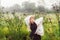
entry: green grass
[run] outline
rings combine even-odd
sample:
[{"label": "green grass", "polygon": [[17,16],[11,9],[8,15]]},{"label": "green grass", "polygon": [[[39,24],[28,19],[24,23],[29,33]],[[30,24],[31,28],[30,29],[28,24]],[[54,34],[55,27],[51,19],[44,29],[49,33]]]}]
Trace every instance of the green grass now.
[{"label": "green grass", "polygon": [[[24,21],[24,18],[27,16],[22,14],[17,15],[9,14],[0,14],[0,40],[10,40],[8,39],[13,40],[26,40],[24,39],[29,40],[30,39],[29,36],[29,32],[27,31],[27,27]],[[58,18],[60,19],[60,16],[59,18],[60,15],[58,17],[57,14],[34,14],[36,18],[40,18],[38,17],[43,16],[44,18],[44,23],[43,21],[44,29],[44,36],[42,36],[42,40],[60,40],[59,38],[60,36],[59,37],[60,32],[59,34],[59,29],[60,25],[58,24],[60,24]],[[51,22],[50,20],[51,18]],[[12,15],[12,16],[11,17],[11,15]],[[50,19],[49,20],[49,18],[50,18]]]}]

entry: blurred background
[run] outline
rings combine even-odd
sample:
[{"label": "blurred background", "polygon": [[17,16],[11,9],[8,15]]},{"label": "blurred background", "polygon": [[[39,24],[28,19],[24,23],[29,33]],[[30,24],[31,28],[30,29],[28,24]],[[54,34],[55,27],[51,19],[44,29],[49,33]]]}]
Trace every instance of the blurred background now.
[{"label": "blurred background", "polygon": [[36,19],[42,16],[44,17],[43,23],[44,29],[44,33],[45,33],[43,37],[42,35],[42,40],[60,40],[60,0],[0,0],[0,40],[30,40],[29,35],[29,31],[28,33],[27,27],[24,20],[26,16],[31,15],[35,15],[35,19]]}]

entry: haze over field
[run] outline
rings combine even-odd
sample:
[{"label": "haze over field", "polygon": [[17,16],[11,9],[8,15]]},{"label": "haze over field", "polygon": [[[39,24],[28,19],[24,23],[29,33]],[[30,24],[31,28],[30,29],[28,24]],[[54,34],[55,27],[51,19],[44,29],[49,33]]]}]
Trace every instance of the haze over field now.
[{"label": "haze over field", "polygon": [[51,5],[55,3],[58,3],[60,0],[51,0],[53,1],[49,0],[0,0],[1,1],[1,5],[5,7],[10,7],[14,5],[14,4],[18,4],[21,5],[23,3],[21,2],[27,1],[36,3],[36,5],[41,5],[39,4],[43,5],[48,8],[51,8]]},{"label": "haze over field", "polygon": [[60,0],[0,0],[0,12],[15,12],[13,11],[18,12],[29,12],[27,13],[34,12],[60,12]]}]

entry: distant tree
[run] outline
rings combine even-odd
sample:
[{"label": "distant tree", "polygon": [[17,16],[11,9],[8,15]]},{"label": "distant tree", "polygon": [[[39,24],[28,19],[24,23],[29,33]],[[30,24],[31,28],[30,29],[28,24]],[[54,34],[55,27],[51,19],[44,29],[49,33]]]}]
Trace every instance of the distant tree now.
[{"label": "distant tree", "polygon": [[59,3],[59,12],[60,10],[60,1]]},{"label": "distant tree", "polygon": [[45,10],[44,6],[38,6],[37,8],[38,12],[45,12]]},{"label": "distant tree", "polygon": [[54,11],[55,12],[59,12],[60,10],[60,6],[55,3],[55,4],[52,5],[52,7]]},{"label": "distant tree", "polygon": [[4,13],[4,9],[6,9],[2,6],[0,6],[0,12],[3,13]]},{"label": "distant tree", "polygon": [[16,4],[11,7],[9,9],[10,12],[20,12],[21,8],[20,5]]},{"label": "distant tree", "polygon": [[25,2],[22,3],[23,8],[24,12],[34,12],[36,7],[35,4],[36,3],[33,3],[25,1]]}]

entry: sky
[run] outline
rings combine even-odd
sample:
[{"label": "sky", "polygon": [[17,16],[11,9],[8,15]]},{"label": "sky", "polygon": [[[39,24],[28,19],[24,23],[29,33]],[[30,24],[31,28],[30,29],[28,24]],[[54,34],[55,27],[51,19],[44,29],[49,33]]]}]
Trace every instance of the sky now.
[{"label": "sky", "polygon": [[39,5],[40,2],[41,4],[46,6],[47,8],[51,8],[51,5],[54,3],[56,3],[60,0],[44,0],[44,4],[42,0],[0,0],[2,6],[5,7],[10,7],[14,5],[14,4],[18,4],[21,5],[23,3],[21,2],[28,1],[36,3],[36,5]]}]

